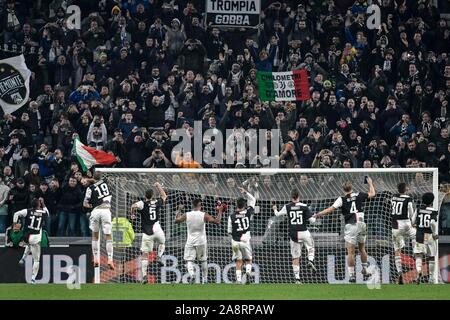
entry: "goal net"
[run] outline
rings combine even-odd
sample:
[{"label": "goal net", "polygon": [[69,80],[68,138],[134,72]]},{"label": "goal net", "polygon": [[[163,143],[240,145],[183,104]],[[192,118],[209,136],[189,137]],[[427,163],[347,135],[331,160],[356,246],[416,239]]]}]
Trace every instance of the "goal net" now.
[{"label": "goal net", "polygon": [[[368,192],[368,186],[365,182],[365,176],[370,175],[374,182],[376,197],[365,202],[364,217],[368,230],[366,246],[369,257],[369,270],[372,274],[370,281],[377,283],[393,283],[396,275],[393,244],[391,236],[391,196],[397,192],[397,183],[404,182],[408,183],[415,205],[420,204],[422,193],[433,192],[436,198],[435,209],[439,206],[437,169],[320,169],[314,170],[238,169],[98,169],[107,180],[113,196],[112,204],[115,271],[107,269],[104,239],[101,245],[101,268],[96,273],[96,282],[109,282],[130,283],[142,281],[140,245],[142,236],[140,216],[131,217],[131,204],[143,199],[146,190],[151,189],[158,195],[154,182],[160,182],[168,196],[161,213],[160,222],[166,236],[166,249],[162,259],[166,266],[157,265],[156,258],[157,244],[149,259],[147,278],[149,283],[187,283],[189,278],[183,256],[187,233],[185,223],[174,224],[177,209],[184,206],[184,212],[190,210],[193,198],[202,198],[203,211],[215,216],[217,200],[227,203],[228,209],[220,225],[207,224],[206,229],[208,244],[208,283],[235,283],[235,264],[232,260],[231,239],[227,232],[227,219],[236,206],[236,200],[240,195],[238,187],[243,187],[256,197],[257,201],[251,227],[253,255],[253,278],[255,283],[291,283],[295,281],[292,269],[287,217],[275,217],[271,206],[275,203],[279,209],[290,201],[290,190],[296,187],[300,192],[300,200],[308,205],[314,214],[332,205],[336,198],[344,195],[342,185],[345,180],[352,180],[355,192]],[[311,273],[307,267],[307,254],[303,251],[300,261],[300,275],[302,283],[348,283],[349,277],[345,260],[344,223],[340,211],[336,211],[308,226],[314,240],[317,272]],[[410,241],[406,241],[402,254],[404,281],[409,282],[416,278],[415,264]],[[357,284],[364,282],[361,272],[361,261],[357,250],[356,263]],[[125,228],[129,220],[136,238],[132,241],[125,234],[131,227]],[[197,283],[201,280],[200,266],[195,264]],[[423,269],[424,275],[428,272],[425,259]]]}]

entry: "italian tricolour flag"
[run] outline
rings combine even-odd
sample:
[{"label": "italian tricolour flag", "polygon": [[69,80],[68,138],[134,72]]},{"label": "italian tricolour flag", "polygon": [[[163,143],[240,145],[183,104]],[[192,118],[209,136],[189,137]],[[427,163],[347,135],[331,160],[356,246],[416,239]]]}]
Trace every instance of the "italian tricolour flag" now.
[{"label": "italian tricolour flag", "polygon": [[89,147],[85,145],[80,141],[78,137],[73,140],[74,141],[72,153],[75,154],[83,170],[86,171],[90,168],[95,165],[110,165],[117,162],[117,158],[112,154]]},{"label": "italian tricolour flag", "polygon": [[260,99],[263,101],[287,101],[306,100],[310,99],[308,75],[307,70],[304,69],[298,70],[283,72],[273,72],[257,71],[257,79]]}]

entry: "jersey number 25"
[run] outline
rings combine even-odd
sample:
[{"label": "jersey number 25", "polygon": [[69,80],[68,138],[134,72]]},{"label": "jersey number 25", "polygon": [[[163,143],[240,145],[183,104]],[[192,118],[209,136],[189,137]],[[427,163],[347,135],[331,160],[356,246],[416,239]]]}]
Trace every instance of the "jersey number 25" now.
[{"label": "jersey number 25", "polygon": [[292,225],[302,225],[303,223],[303,211],[290,211],[289,213],[291,221],[290,219],[291,226]]}]

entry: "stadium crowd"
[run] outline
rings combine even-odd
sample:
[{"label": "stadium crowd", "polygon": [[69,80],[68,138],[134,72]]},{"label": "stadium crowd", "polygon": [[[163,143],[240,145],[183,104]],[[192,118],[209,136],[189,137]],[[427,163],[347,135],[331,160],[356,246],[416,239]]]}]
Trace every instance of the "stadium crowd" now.
[{"label": "stadium crowd", "polygon": [[[237,159],[233,165],[214,164],[209,166],[194,161],[190,153],[181,154],[173,163],[171,152],[175,143],[170,139],[177,128],[182,128],[192,136],[194,121],[202,121],[204,129],[281,129],[281,147],[278,159],[282,168],[439,167],[441,183],[450,182],[450,28],[430,1],[396,0],[380,0],[382,23],[380,29],[370,30],[366,27],[367,1],[302,1],[262,1],[261,24],[258,29],[221,29],[204,23],[204,1],[184,0],[62,1],[0,0],[1,58],[24,53],[28,68],[32,71],[30,102],[12,114],[2,114],[0,122],[0,234],[11,222],[11,213],[27,207],[33,194],[43,197],[51,214],[51,235],[88,235],[87,218],[82,212],[83,177],[92,173],[84,172],[71,152],[74,135],[89,146],[112,153],[118,158],[115,167],[148,168],[185,167],[260,167],[268,163],[249,164],[249,159]],[[256,71],[287,71],[305,69],[309,72],[311,100],[287,103],[259,101]],[[81,8],[81,31],[68,29],[66,7],[72,3]],[[206,137],[203,142],[205,150],[215,143]]]}]

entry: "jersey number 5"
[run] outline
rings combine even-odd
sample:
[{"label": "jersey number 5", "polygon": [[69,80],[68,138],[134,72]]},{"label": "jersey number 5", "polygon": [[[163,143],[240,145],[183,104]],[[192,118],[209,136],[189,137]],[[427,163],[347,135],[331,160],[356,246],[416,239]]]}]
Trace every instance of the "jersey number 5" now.
[{"label": "jersey number 5", "polygon": [[151,208],[150,206],[149,211],[150,220],[156,220],[156,208],[152,207]]}]

